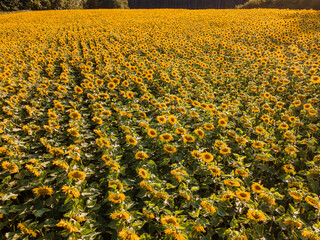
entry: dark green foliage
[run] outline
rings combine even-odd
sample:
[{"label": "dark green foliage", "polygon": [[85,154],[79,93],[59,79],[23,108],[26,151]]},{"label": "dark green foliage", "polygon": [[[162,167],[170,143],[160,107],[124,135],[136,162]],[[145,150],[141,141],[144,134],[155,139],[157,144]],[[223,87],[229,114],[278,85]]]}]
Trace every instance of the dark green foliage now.
[{"label": "dark green foliage", "polygon": [[318,0],[249,0],[248,2],[242,5],[237,6],[237,8],[277,8],[284,9],[288,8],[293,9],[316,9],[316,10],[320,9],[320,1]]},{"label": "dark green foliage", "polygon": [[128,0],[0,0],[0,11],[6,11],[29,10],[41,10],[62,9],[68,9],[91,8],[128,8]]}]

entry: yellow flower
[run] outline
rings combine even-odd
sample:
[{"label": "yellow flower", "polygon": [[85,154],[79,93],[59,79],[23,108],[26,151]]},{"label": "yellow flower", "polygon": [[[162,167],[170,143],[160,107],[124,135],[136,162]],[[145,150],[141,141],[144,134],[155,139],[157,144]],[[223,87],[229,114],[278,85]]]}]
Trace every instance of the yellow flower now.
[{"label": "yellow flower", "polygon": [[81,195],[80,194],[77,190],[75,190],[70,187],[64,185],[62,188],[61,188],[64,193],[69,195],[71,197],[77,198]]},{"label": "yellow flower", "polygon": [[166,123],[167,119],[163,116],[158,116],[157,119],[158,122],[163,124]]},{"label": "yellow flower", "polygon": [[177,123],[177,120],[175,116],[171,115],[169,115],[168,118],[169,123],[173,125]]},{"label": "yellow flower", "polygon": [[37,196],[39,196],[52,195],[53,193],[53,189],[49,187],[45,186],[45,187],[34,188],[33,191]]},{"label": "yellow flower", "polygon": [[80,171],[76,170],[74,171],[72,171],[68,173],[68,177],[73,179],[76,180],[81,180],[85,179],[86,175],[85,172]]},{"label": "yellow flower", "polygon": [[126,212],[114,212],[116,213],[111,213],[110,216],[112,219],[123,220],[129,221],[128,220],[130,219],[130,215]]},{"label": "yellow flower", "polygon": [[254,185],[253,183],[251,187],[253,191],[257,193],[261,193],[263,190],[263,186],[257,183],[254,183]]},{"label": "yellow flower", "polygon": [[202,157],[203,161],[207,162],[211,162],[213,159],[213,155],[212,154],[208,152],[205,152],[201,154],[201,159]]},{"label": "yellow flower", "polygon": [[100,125],[104,122],[103,121],[101,118],[97,117],[93,117],[92,120],[94,122]]},{"label": "yellow flower", "polygon": [[255,222],[266,221],[266,218],[263,212],[262,211],[254,210],[248,210],[247,217],[248,215],[248,219],[249,218],[255,221]]},{"label": "yellow flower", "polygon": [[136,146],[137,144],[137,140],[135,138],[128,135],[126,135],[126,141],[130,144]]},{"label": "yellow flower", "polygon": [[243,191],[240,191],[236,192],[236,195],[239,199],[247,201],[250,199],[250,193]]},{"label": "yellow flower", "polygon": [[71,223],[69,221],[61,219],[59,223],[56,224],[57,227],[61,227],[67,230],[71,233],[75,232],[79,232],[79,229]]},{"label": "yellow flower", "polygon": [[147,159],[149,156],[145,153],[141,151],[140,151],[136,153],[135,156],[136,159]]},{"label": "yellow flower", "polygon": [[161,134],[160,137],[161,140],[168,142],[172,141],[173,138],[171,134],[167,133],[163,134]]},{"label": "yellow flower", "polygon": [[220,119],[218,122],[219,126],[224,127],[228,126],[227,125],[227,121],[224,119]]},{"label": "yellow flower", "polygon": [[184,135],[183,135],[182,139],[183,137],[183,142],[187,143],[191,143],[195,141],[195,138],[192,136],[188,134]]},{"label": "yellow flower", "polygon": [[108,199],[114,203],[118,203],[125,200],[125,195],[122,193],[118,194],[109,194],[109,198]]},{"label": "yellow flower", "polygon": [[81,119],[81,115],[78,111],[72,110],[74,111],[71,111],[69,115],[71,117],[69,118],[76,119]]},{"label": "yellow flower", "polygon": [[223,147],[225,148],[221,148],[219,152],[224,155],[227,154],[231,153],[231,149],[227,147]]},{"label": "yellow flower", "polygon": [[12,173],[16,173],[20,171],[19,170],[16,164],[8,162],[9,161],[3,161],[1,164],[2,168],[7,170]]},{"label": "yellow flower", "polygon": [[36,237],[37,235],[37,233],[33,230],[28,227],[24,224],[20,222],[17,226],[20,230],[26,234],[33,236],[31,237]]},{"label": "yellow flower", "polygon": [[174,227],[179,227],[179,225],[177,221],[177,218],[173,217],[164,217],[162,218],[161,219],[161,223],[164,225],[172,224]]},{"label": "yellow flower", "polygon": [[149,129],[147,133],[149,137],[153,138],[157,137],[157,131],[154,129]]},{"label": "yellow flower", "polygon": [[203,130],[199,129],[194,130],[194,132],[202,139],[204,136],[204,134]]},{"label": "yellow flower", "polygon": [[165,145],[163,149],[164,150],[169,153],[174,153],[178,150],[173,146],[169,145]]},{"label": "yellow flower", "polygon": [[144,169],[140,168],[138,171],[138,173],[140,176],[140,177],[144,179],[147,178],[147,173]]}]

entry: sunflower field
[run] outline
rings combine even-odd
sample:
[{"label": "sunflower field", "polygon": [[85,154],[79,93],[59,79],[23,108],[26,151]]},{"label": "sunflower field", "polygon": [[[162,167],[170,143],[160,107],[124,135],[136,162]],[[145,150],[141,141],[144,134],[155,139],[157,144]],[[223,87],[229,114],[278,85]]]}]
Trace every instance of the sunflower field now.
[{"label": "sunflower field", "polygon": [[320,99],[320,12],[311,10],[174,10],[79,10],[27,12],[0,15],[0,239],[126,239],[130,240],[147,239],[185,240],[190,239],[232,239],[236,240],[259,239],[320,240],[320,234],[320,119],[319,115]]}]

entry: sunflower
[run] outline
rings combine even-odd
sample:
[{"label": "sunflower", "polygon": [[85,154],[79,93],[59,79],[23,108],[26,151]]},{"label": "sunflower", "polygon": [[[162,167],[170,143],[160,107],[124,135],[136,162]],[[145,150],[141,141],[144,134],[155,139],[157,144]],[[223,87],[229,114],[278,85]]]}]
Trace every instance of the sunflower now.
[{"label": "sunflower", "polygon": [[287,164],[288,165],[284,165],[283,168],[285,171],[285,172],[290,173],[294,172],[295,170],[294,166]]},{"label": "sunflower", "polygon": [[93,117],[92,120],[94,122],[100,125],[104,122],[103,121],[101,118],[97,117]]},{"label": "sunflower", "polygon": [[74,137],[78,137],[80,134],[77,130],[76,128],[71,128],[67,130],[70,134],[70,135]]},{"label": "sunflower", "polygon": [[247,201],[250,200],[250,193],[243,191],[240,191],[236,192],[236,195],[239,199]]},{"label": "sunflower", "polygon": [[214,125],[210,124],[211,123],[206,123],[202,126],[207,130],[213,130],[214,129]]},{"label": "sunflower", "polygon": [[167,119],[166,120],[165,116],[158,116],[157,119],[158,122],[162,124],[166,123]]},{"label": "sunflower", "polygon": [[177,149],[173,146],[169,145],[165,145],[163,149],[164,150],[169,153],[173,153],[177,152]]},{"label": "sunflower", "polygon": [[211,213],[215,213],[216,211],[215,207],[214,207],[208,203],[204,201],[203,200],[200,204],[207,212]]},{"label": "sunflower", "polygon": [[147,133],[149,137],[154,138],[158,136],[156,135],[158,135],[156,130],[154,129],[149,129]]},{"label": "sunflower", "polygon": [[177,123],[177,120],[175,116],[171,115],[169,115],[168,118],[169,123],[173,125]]},{"label": "sunflower", "polygon": [[236,187],[240,187],[240,183],[237,181],[232,180],[230,179],[226,179],[225,181],[224,179],[224,184],[228,185],[226,186]]},{"label": "sunflower", "polygon": [[231,149],[227,147],[223,147],[225,148],[221,148],[219,152],[224,155],[226,154],[230,154],[231,153]]},{"label": "sunflower", "polygon": [[220,176],[221,170],[219,168],[215,167],[210,167],[209,169],[212,175],[215,176]]},{"label": "sunflower", "polygon": [[135,138],[128,135],[126,135],[126,141],[130,144],[134,146],[138,145],[137,144],[137,140]]},{"label": "sunflower", "polygon": [[178,218],[172,217],[164,217],[162,218],[161,219],[161,223],[164,225],[172,224],[174,227],[179,227],[179,225],[177,219]]},{"label": "sunflower", "polygon": [[86,175],[85,172],[80,171],[76,170],[74,171],[72,171],[68,173],[68,177],[73,179],[76,180],[81,180],[85,179]]},{"label": "sunflower", "polygon": [[68,221],[66,220],[61,219],[59,223],[56,224],[57,227],[61,227],[69,231],[70,233],[75,232],[79,232],[78,228]]},{"label": "sunflower", "polygon": [[138,171],[139,176],[144,179],[147,178],[147,173],[144,169],[140,168]]},{"label": "sunflower", "polygon": [[206,232],[203,226],[199,225],[195,225],[197,226],[193,226],[192,229],[193,230],[196,232],[200,232],[198,233],[202,232],[205,233]]},{"label": "sunflower", "polygon": [[300,228],[298,229],[302,228],[303,224],[300,219],[289,218],[285,218],[283,223],[286,225],[288,225],[293,227]]},{"label": "sunflower", "polygon": [[256,141],[251,145],[255,148],[263,148],[264,147],[264,143],[260,141]]},{"label": "sunflower", "polygon": [[186,133],[186,130],[183,128],[177,128],[175,131],[176,133],[182,135]]},{"label": "sunflower", "polygon": [[160,139],[166,142],[169,142],[173,140],[173,138],[171,134],[167,133],[163,134],[161,134],[160,137]]},{"label": "sunflower", "polygon": [[74,111],[71,111],[69,115],[71,117],[69,118],[76,119],[81,119],[81,115],[78,111],[72,110]]},{"label": "sunflower", "polygon": [[285,150],[286,152],[291,154],[295,154],[297,150],[295,149],[297,148],[291,147],[286,147]]},{"label": "sunflower", "polygon": [[320,204],[319,199],[311,197],[312,196],[307,196],[306,198],[305,196],[305,201],[310,205],[314,207],[319,209],[320,208]]},{"label": "sunflower", "polygon": [[3,161],[1,164],[2,168],[7,170],[12,173],[16,173],[19,172],[19,169],[15,163],[11,163],[7,161]]},{"label": "sunflower", "polygon": [[266,218],[263,212],[258,210],[248,210],[247,217],[248,215],[248,219],[249,218],[255,221],[255,222],[266,221]]},{"label": "sunflower", "polygon": [[263,186],[257,183],[254,183],[254,185],[253,183],[251,187],[253,191],[257,193],[261,193],[263,190]]},{"label": "sunflower", "polygon": [[107,110],[106,111],[102,111],[101,114],[103,116],[107,116],[105,117],[111,116],[112,112],[111,114],[111,111]]},{"label": "sunflower", "polygon": [[191,143],[195,141],[195,138],[191,135],[187,134],[182,137],[183,138],[183,142],[187,143]]},{"label": "sunflower", "polygon": [[218,122],[219,126],[224,127],[228,126],[227,125],[227,121],[224,119],[220,119]]},{"label": "sunflower", "polygon": [[228,192],[224,194],[223,195],[221,199],[223,201],[229,201],[234,198],[235,194],[232,192]]},{"label": "sunflower", "polygon": [[303,198],[303,196],[300,192],[296,191],[291,191],[290,190],[289,195],[292,197],[296,200],[302,200]]},{"label": "sunflower", "polygon": [[313,108],[311,104],[309,103],[303,105],[303,109],[308,110],[312,109]]},{"label": "sunflower", "polygon": [[197,129],[193,131],[197,134],[196,135],[200,136],[198,137],[200,138],[202,139],[204,136],[204,131],[200,129]]},{"label": "sunflower", "polygon": [[138,159],[147,159],[149,157],[145,152],[139,151],[135,154],[135,158]]},{"label": "sunflower", "polygon": [[262,127],[256,127],[256,129],[255,129],[258,134],[262,135],[266,132],[265,131]]},{"label": "sunflower", "polygon": [[64,185],[62,188],[61,188],[64,193],[69,195],[71,197],[78,198],[80,195],[79,191],[75,190],[70,187]]},{"label": "sunflower", "polygon": [[53,189],[49,187],[45,186],[44,187],[34,188],[33,191],[37,196],[39,196],[52,195],[53,193]]},{"label": "sunflower", "polygon": [[24,224],[20,222],[17,226],[20,230],[26,234],[33,236],[31,237],[36,237],[37,235],[37,233],[35,231],[28,227]]},{"label": "sunflower", "polygon": [[109,194],[109,198],[108,199],[114,203],[118,203],[124,201],[125,199],[125,195],[122,193],[118,194]]},{"label": "sunflower", "polygon": [[115,89],[116,85],[115,83],[111,82],[110,81],[107,85],[107,87],[111,90]]},{"label": "sunflower", "polygon": [[211,162],[213,159],[213,155],[212,154],[208,152],[205,152],[201,154],[201,159],[202,157],[203,161],[207,162]]}]

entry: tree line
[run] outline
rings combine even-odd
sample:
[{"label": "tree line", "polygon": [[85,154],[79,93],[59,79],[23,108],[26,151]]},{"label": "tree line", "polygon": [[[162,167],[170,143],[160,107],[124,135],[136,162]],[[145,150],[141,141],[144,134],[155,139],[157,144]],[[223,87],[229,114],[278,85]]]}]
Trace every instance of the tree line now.
[{"label": "tree line", "polygon": [[134,9],[139,8],[175,8],[196,9],[219,8],[217,9],[226,8],[235,8],[235,6],[240,4],[244,4],[247,0],[0,0],[0,11],[32,10],[40,10],[63,9],[78,9],[85,8],[89,9],[100,8],[130,8]]},{"label": "tree line", "polygon": [[63,9],[67,9],[100,8],[128,8],[128,0],[0,0],[0,11],[6,11],[29,10],[44,10]]},{"label": "tree line", "polygon": [[320,0],[0,0],[0,11],[32,10],[70,9],[80,9],[85,8],[89,9],[102,8],[129,8],[136,9],[142,8],[146,9],[155,8],[174,8],[197,9],[201,9],[216,8],[218,9],[229,8],[288,8],[301,9],[306,8],[320,9]]}]

